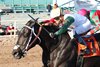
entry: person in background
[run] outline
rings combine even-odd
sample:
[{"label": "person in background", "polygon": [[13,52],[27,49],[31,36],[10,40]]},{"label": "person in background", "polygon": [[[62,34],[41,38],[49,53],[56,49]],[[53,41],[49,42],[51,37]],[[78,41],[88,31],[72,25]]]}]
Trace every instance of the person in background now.
[{"label": "person in background", "polygon": [[58,4],[56,2],[53,6],[53,10],[54,9],[58,8]]},{"label": "person in background", "polygon": [[96,32],[100,30],[100,10],[91,10],[89,11],[85,9],[80,9],[78,12],[78,14],[80,14],[87,17],[91,22],[92,25],[94,25],[94,28],[87,33],[89,35],[95,34]]},{"label": "person in background", "polygon": [[7,27],[6,31],[6,35],[7,34],[11,33],[9,34],[12,35],[14,31],[14,27],[12,23]]},{"label": "person in background", "polygon": [[47,6],[48,13],[49,12],[50,13],[52,9],[52,7],[49,3]]}]

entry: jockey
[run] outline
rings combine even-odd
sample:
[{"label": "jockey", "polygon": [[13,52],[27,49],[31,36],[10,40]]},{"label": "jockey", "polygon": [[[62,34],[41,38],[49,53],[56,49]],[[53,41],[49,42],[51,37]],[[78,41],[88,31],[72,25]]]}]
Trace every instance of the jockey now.
[{"label": "jockey", "polygon": [[96,33],[99,29],[100,31],[100,10],[93,10],[87,11],[86,9],[82,9],[78,11],[78,14],[80,14],[87,17],[91,22],[92,25],[94,25],[94,28],[88,32],[88,36],[89,35]]},{"label": "jockey", "polygon": [[57,22],[55,23],[63,22],[63,26],[57,31],[53,34],[50,36],[53,37],[57,35],[60,35],[66,32],[68,28],[72,25],[74,26],[74,31],[73,29],[75,35],[75,31],[77,34],[82,34],[87,32],[93,27],[89,20],[88,21],[88,17],[87,19],[86,17],[79,14],[66,14],[64,15],[60,12],[62,11],[59,11],[55,9],[55,10],[51,12],[50,16],[52,17],[50,18],[55,18],[53,19]]},{"label": "jockey", "polygon": [[[68,29],[69,28],[72,26],[73,26],[73,33],[71,35],[73,34],[74,36],[74,38],[76,38],[78,42],[86,46],[87,46],[87,45],[83,39],[84,38],[79,37],[82,35],[86,35],[88,31],[90,31],[93,27],[93,26],[87,17],[83,16],[79,14],[74,13],[76,14],[67,14],[63,15],[60,11],[56,10],[52,12],[51,13],[50,15],[52,19],[53,17],[56,22],[57,23],[61,22],[60,23],[62,22],[63,24],[61,28],[57,31],[54,33],[50,33],[50,36],[53,38],[66,32]],[[87,48],[85,51],[85,52],[89,52]]]}]

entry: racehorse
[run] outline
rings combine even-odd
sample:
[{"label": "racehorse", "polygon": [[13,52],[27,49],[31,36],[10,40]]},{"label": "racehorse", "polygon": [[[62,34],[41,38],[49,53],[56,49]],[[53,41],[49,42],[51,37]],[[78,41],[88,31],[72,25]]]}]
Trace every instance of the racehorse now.
[{"label": "racehorse", "polygon": [[67,32],[57,37],[53,38],[51,38],[49,34],[50,32],[54,32],[58,30],[58,27],[54,26],[43,26],[39,24],[38,23],[37,19],[32,19],[34,20],[29,20],[26,24],[21,30],[18,36],[18,39],[13,49],[12,53],[15,58],[19,59],[25,56],[24,54],[30,49],[36,45],[37,43],[43,50],[42,59],[44,66],[45,67],[76,67],[76,62],[77,56],[76,49],[74,45],[72,45],[72,42],[70,37],[68,33]]}]

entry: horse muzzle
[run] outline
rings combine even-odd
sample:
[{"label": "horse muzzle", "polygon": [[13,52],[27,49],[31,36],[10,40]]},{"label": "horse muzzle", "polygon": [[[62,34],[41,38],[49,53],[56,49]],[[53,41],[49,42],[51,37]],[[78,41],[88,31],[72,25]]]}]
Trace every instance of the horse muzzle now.
[{"label": "horse muzzle", "polygon": [[24,51],[23,53],[21,49],[17,50],[13,50],[12,53],[12,54],[15,59],[20,59],[25,56],[25,55]]}]

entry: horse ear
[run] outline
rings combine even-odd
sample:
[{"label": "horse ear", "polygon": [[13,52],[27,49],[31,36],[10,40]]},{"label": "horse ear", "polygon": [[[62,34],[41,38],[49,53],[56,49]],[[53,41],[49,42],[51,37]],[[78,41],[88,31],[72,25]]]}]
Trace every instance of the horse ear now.
[{"label": "horse ear", "polygon": [[35,19],[37,20],[35,21],[38,21],[39,17]]},{"label": "horse ear", "polygon": [[35,21],[35,19],[29,14],[27,15]]}]

